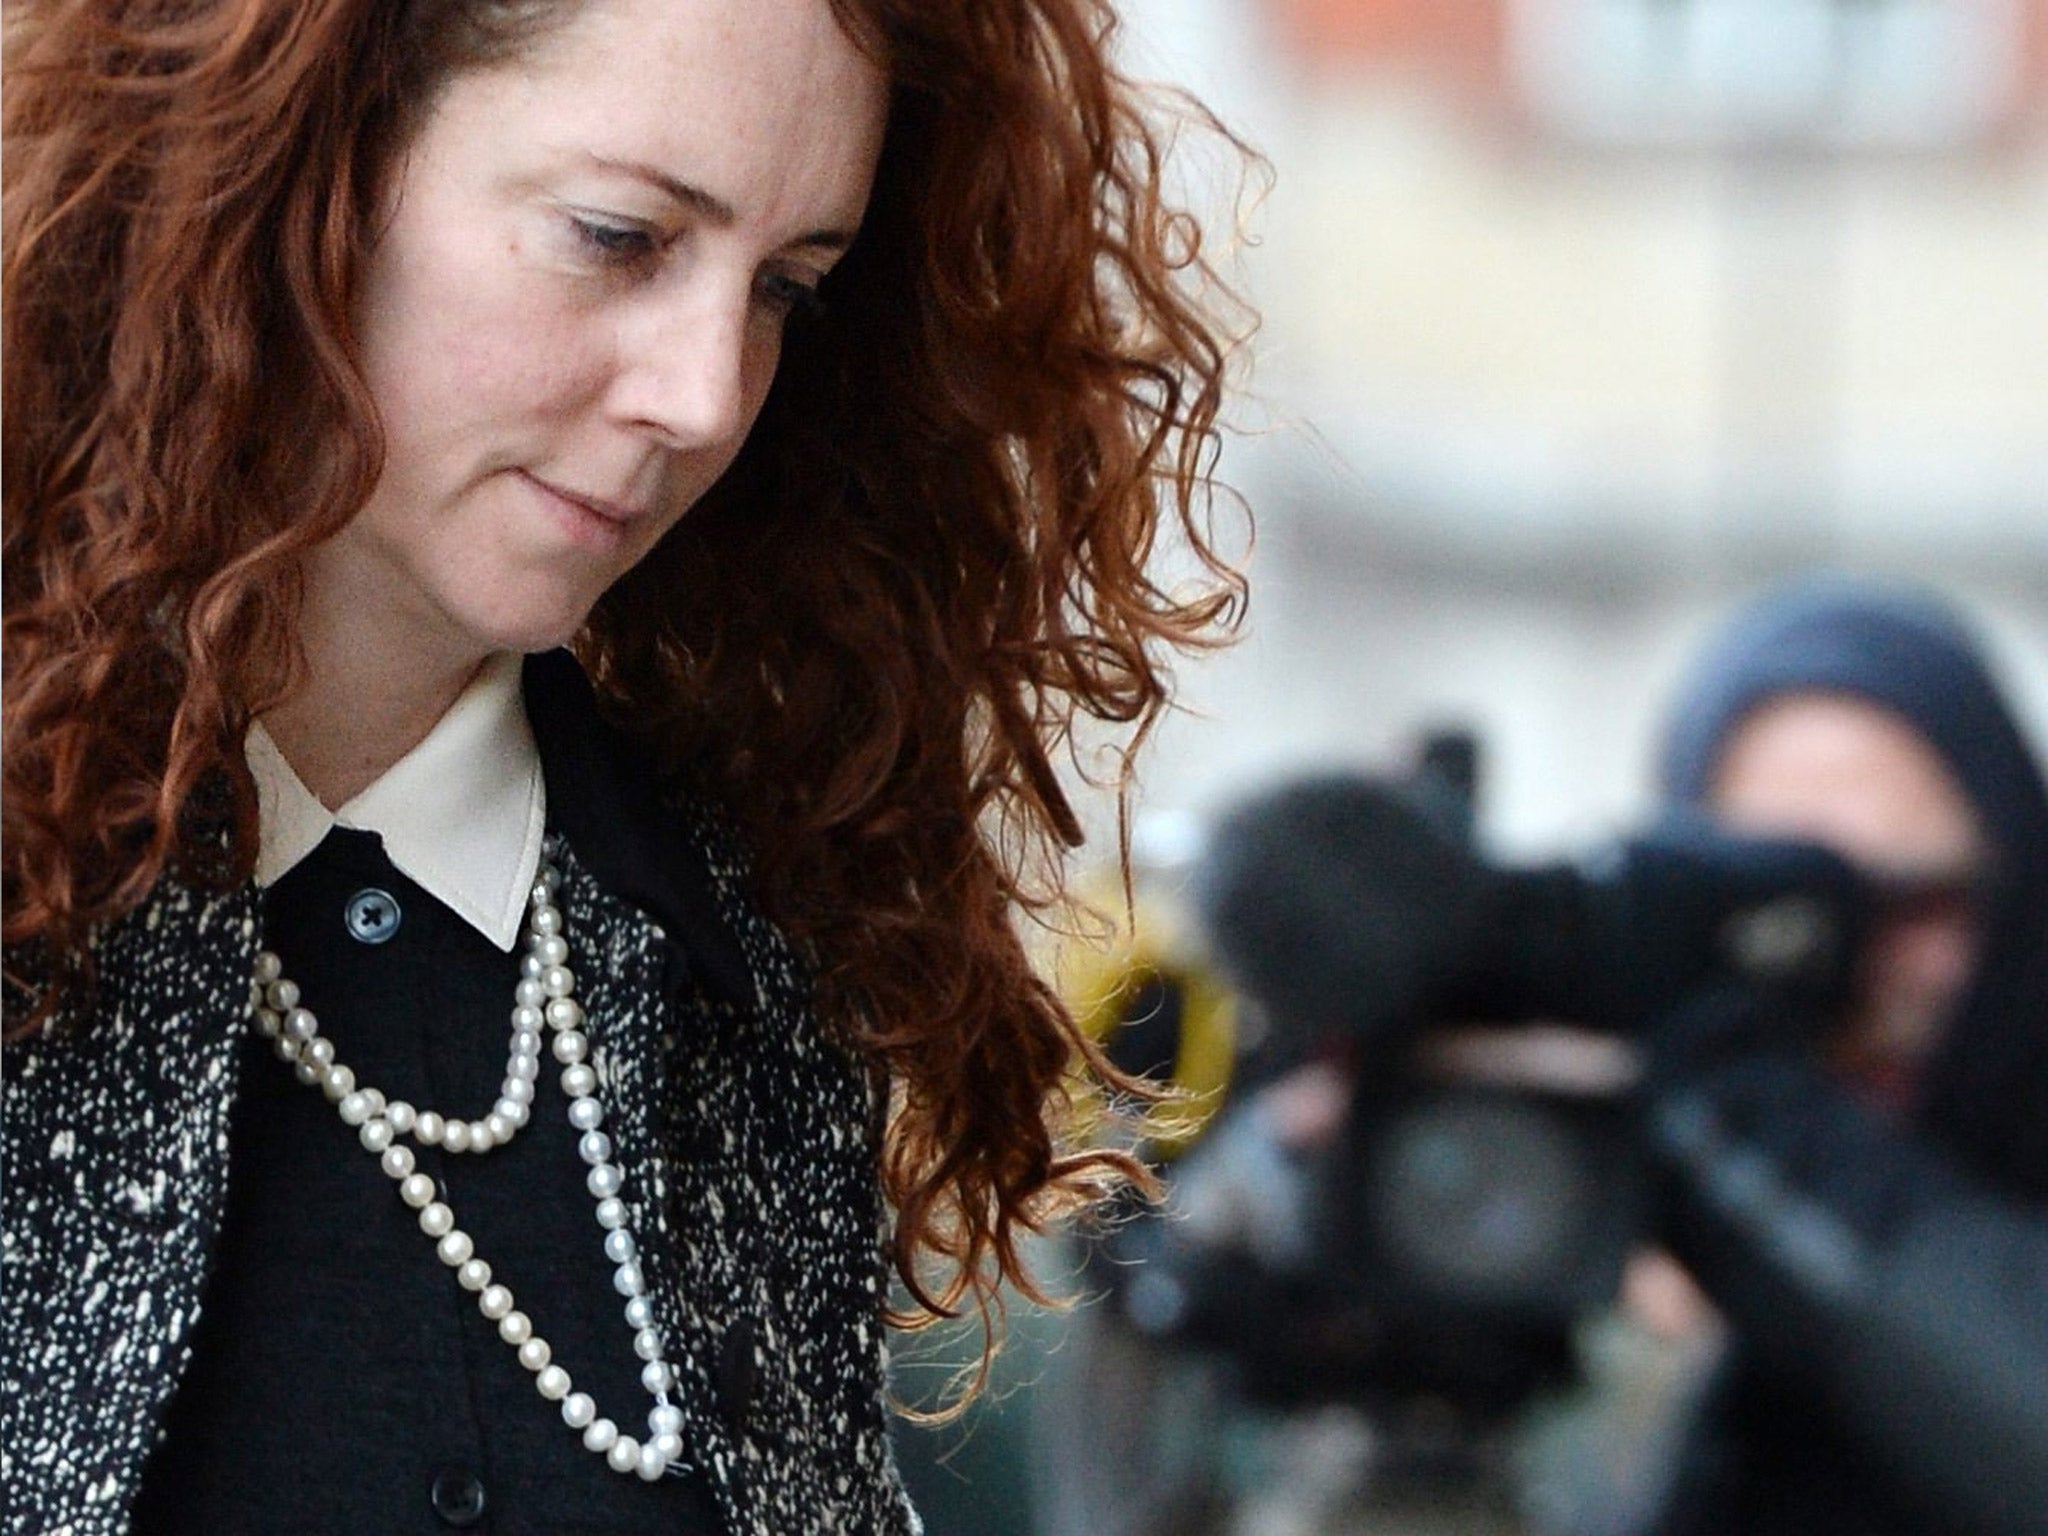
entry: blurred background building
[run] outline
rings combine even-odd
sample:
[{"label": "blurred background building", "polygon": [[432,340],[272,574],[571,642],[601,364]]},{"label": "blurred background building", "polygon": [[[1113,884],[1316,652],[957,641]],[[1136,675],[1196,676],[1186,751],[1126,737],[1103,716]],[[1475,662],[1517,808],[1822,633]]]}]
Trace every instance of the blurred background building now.
[{"label": "blurred background building", "polygon": [[1646,740],[1680,660],[1727,602],[1771,576],[1821,562],[1904,572],[1940,583],[1988,626],[2038,728],[2048,720],[2048,10],[2043,0],[1145,0],[1129,7],[1133,67],[1190,84],[1269,156],[1275,173],[1243,270],[1266,323],[1257,343],[1253,436],[1234,443],[1226,466],[1260,523],[1250,638],[1235,654],[1185,669],[1195,718],[1165,733],[1146,770],[1146,806],[1191,806],[1299,760],[1384,759],[1443,720],[1476,728],[1485,747],[1488,827],[1506,843],[1547,846],[1609,828],[1639,805]]},{"label": "blurred background building", "polygon": [[[1181,668],[1188,710],[1162,728],[1141,767],[1140,825],[1205,810],[1276,775],[1314,765],[1390,766],[1446,725],[1474,731],[1482,749],[1481,831],[1505,854],[1554,854],[1629,825],[1649,801],[1648,750],[1682,664],[1729,605],[1770,579],[1822,564],[1931,580],[1978,619],[2039,743],[2048,743],[2048,0],[1127,0],[1127,60],[1136,74],[1186,83],[1267,156],[1273,175],[1238,271],[1263,320],[1249,399],[1223,464],[1259,526],[1249,625],[1238,648]],[[1032,1439],[1027,1390],[957,1429],[905,1442],[936,1535],[1133,1530],[1052,1493],[1060,1452]],[[1259,1451],[1231,1442],[1284,1486],[1246,1501],[1236,1524],[1158,1527],[1269,1533],[1347,1530],[1329,1493],[1361,1455],[1354,1426],[1323,1422]],[[1063,1330],[1034,1319],[1002,1372],[1010,1385],[1077,1368],[1054,1348]],[[1127,1375],[1127,1408],[1156,1422],[1199,1410]],[[1206,154],[1193,174],[1214,209],[1231,200]],[[1453,1514],[1382,1530],[1497,1529]],[[1129,1427],[1098,1421],[1077,1429],[1110,1444]]]}]

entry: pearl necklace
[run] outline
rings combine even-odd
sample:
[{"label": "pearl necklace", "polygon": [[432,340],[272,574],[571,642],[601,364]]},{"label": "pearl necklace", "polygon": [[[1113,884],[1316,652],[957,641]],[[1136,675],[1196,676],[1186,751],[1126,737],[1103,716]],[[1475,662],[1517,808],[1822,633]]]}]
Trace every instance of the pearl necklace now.
[{"label": "pearl necklace", "polygon": [[[584,1009],[576,1002],[563,916],[554,899],[561,879],[550,861],[560,849],[551,839],[531,890],[520,979],[515,990],[511,1042],[501,1095],[488,1115],[472,1119],[441,1115],[358,1085],[353,1071],[340,1061],[273,951],[257,955],[251,1001],[256,1027],[303,1084],[319,1088],[390,1179],[449,1269],[530,1374],[541,1397],[559,1404],[562,1418],[612,1469],[654,1482],[671,1468],[686,1474],[681,1436],[683,1417],[667,1395],[677,1382],[654,1321],[634,1240],[626,1225],[621,1171],[613,1161],[596,1071],[589,1061]],[[453,1153],[482,1153],[509,1143],[529,1121],[544,1027],[552,1032],[551,1054],[562,1067],[561,1080],[598,1221],[641,1369],[641,1383],[653,1400],[645,1442],[621,1432],[573,1382],[505,1285],[496,1282],[429,1175],[417,1171],[414,1153],[400,1138]]]}]

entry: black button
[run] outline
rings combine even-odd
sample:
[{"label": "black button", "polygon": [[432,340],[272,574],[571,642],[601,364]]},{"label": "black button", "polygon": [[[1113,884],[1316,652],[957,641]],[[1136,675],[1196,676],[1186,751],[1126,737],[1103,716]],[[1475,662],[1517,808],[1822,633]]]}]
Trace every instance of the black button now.
[{"label": "black button", "polygon": [[345,907],[345,923],[350,935],[361,943],[373,945],[384,943],[395,935],[403,917],[398,903],[388,892],[375,888],[364,888],[350,898]]},{"label": "black button", "polygon": [[436,1513],[445,1524],[459,1528],[472,1526],[482,1519],[486,1505],[485,1489],[479,1479],[472,1474],[456,1468],[448,1468],[437,1474],[431,1487],[431,1502]]}]

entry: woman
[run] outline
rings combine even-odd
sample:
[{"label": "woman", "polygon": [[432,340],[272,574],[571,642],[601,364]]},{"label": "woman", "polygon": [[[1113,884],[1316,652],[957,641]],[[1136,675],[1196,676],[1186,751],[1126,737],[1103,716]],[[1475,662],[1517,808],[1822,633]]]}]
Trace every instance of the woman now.
[{"label": "woman", "polygon": [[[9,8],[6,235],[6,1465],[11,1529],[890,1530],[915,1526],[888,1460],[880,1402],[885,1255],[923,1309],[970,1306],[1021,1274],[1019,1234],[1136,1171],[1116,1153],[1062,1151],[1053,1122],[1076,1031],[1022,954],[1014,913],[1052,898],[1052,846],[1080,835],[1051,763],[1078,712],[1144,727],[1167,698],[1158,647],[1204,643],[1238,595],[1203,517],[1226,342],[1200,301],[1208,271],[1187,218],[1162,200],[1156,131],[1108,60],[1109,14],[1080,0],[899,6],[876,0],[228,0],[172,7],[102,2]],[[1213,579],[1192,594],[1155,587],[1144,561],[1176,529]]]}]

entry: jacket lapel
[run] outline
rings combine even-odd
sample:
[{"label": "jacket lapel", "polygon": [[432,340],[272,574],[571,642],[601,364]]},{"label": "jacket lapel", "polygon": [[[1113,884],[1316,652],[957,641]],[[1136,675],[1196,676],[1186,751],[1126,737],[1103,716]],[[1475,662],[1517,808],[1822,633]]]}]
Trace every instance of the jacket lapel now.
[{"label": "jacket lapel", "polygon": [[0,1289],[0,1338],[5,1344],[5,1479],[11,1499],[35,1505],[34,1529],[121,1530],[161,1415],[185,1362],[225,1204],[230,1111],[239,1044],[246,1033],[250,967],[259,942],[258,899],[252,886],[212,896],[167,881],[144,906],[109,928],[98,945],[95,991],[36,1035],[7,1047],[4,1091],[5,1283]]}]

